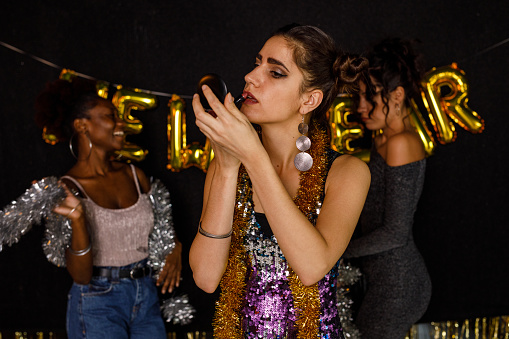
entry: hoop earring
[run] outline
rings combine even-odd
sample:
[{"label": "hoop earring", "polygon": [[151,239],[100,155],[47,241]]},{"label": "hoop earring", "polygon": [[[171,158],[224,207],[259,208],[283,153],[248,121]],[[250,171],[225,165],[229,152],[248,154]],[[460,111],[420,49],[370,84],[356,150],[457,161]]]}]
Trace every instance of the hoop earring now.
[{"label": "hoop earring", "polygon": [[[71,153],[76,160],[79,160],[78,156],[74,153],[73,147],[72,142],[73,144],[73,139],[76,134],[76,132],[74,132],[69,141],[69,148]],[[87,157],[85,158],[87,159],[90,157],[92,149],[92,143],[90,137],[85,133],[86,137],[87,136],[89,144],[89,153]]]},{"label": "hoop earring", "polygon": [[307,171],[311,168],[313,164],[313,160],[310,154],[304,152],[310,149],[311,145],[311,140],[304,134],[308,133],[309,128],[308,124],[304,123],[304,116],[302,116],[302,123],[299,123],[298,130],[301,135],[296,141],[296,145],[297,149],[301,152],[296,155],[294,159],[294,164],[297,170],[302,171]]}]

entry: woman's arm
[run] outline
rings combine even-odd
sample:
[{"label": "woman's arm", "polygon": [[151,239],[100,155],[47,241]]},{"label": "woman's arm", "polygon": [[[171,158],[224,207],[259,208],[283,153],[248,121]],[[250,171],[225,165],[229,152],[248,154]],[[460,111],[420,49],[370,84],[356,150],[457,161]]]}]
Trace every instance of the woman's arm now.
[{"label": "woman's arm", "polygon": [[77,284],[88,284],[92,276],[92,255],[90,239],[86,224],[84,212],[82,205],[79,199],[74,196],[66,187],[67,198],[58,206],[53,210],[57,213],[70,219],[72,228],[71,246],[66,251],[66,267],[72,278]]},{"label": "woman's arm", "polygon": [[412,144],[419,146],[422,150],[422,144],[417,144],[403,135],[396,138],[391,138],[387,144],[387,156],[384,181],[385,189],[383,222],[381,226],[369,233],[365,234],[351,242],[345,254],[346,257],[358,257],[382,253],[406,245],[412,231],[414,213],[422,188],[424,171],[420,168],[425,166],[425,162],[420,162],[424,157],[424,152],[418,148],[412,147]]},{"label": "woman's arm", "polygon": [[[221,235],[228,234],[232,228],[235,199],[238,172],[238,168],[223,169],[214,158],[209,167],[205,183],[202,214],[200,223],[203,230],[214,235]],[[216,289],[225,270],[228,258],[231,237],[220,239],[216,239],[207,237],[198,232],[191,246],[189,258],[195,282],[197,286],[209,293],[213,293]]]},{"label": "woman's arm", "polygon": [[253,187],[261,204],[280,247],[288,262],[304,285],[311,285],[320,280],[337,262],[346,248],[354,230],[368,191],[370,182],[370,173],[365,163],[355,157],[344,155],[334,161],[327,178],[323,204],[315,228],[296,206],[284,187],[269,160],[256,159],[257,163],[246,162],[246,168],[249,174]]},{"label": "woman's arm", "polygon": [[[181,276],[182,264],[182,245],[174,232],[173,234],[175,245],[172,251],[165,256],[164,261],[164,265],[158,274],[156,285],[161,286],[161,293],[172,292],[174,288],[179,286]],[[143,193],[150,193],[151,187],[150,181],[142,170],[136,167],[135,167],[140,187]],[[171,218],[171,208],[168,212],[168,217]],[[158,242],[164,241],[166,239],[158,239]],[[170,223],[169,227],[174,227]],[[131,173],[130,169],[128,173]]]},{"label": "woman's arm", "polygon": [[[240,165],[239,160],[224,150],[222,146],[215,143],[210,134],[218,133],[210,127],[210,122],[218,122],[209,113],[205,112],[197,94],[193,99],[193,108],[195,113],[197,126],[211,141],[214,152],[214,158],[209,167],[205,182],[202,211],[200,226],[205,232],[215,235],[225,235],[231,232],[232,228],[238,172]],[[195,282],[200,288],[209,293],[215,291],[226,268],[231,240],[230,236],[220,239],[208,237],[198,232],[191,246],[189,259]],[[215,103],[212,107],[219,114],[219,109],[227,110],[215,97]],[[229,104],[231,109],[236,109],[229,93],[225,100],[225,104]]]}]

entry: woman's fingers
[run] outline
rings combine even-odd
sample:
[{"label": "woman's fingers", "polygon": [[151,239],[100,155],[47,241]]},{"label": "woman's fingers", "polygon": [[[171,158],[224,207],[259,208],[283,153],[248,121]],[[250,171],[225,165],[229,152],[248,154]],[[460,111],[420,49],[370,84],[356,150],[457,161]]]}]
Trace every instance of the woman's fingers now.
[{"label": "woman's fingers", "polygon": [[181,260],[181,247],[176,247],[173,252],[169,253],[166,258],[164,267],[160,273],[156,284],[160,287],[162,283],[161,291],[164,295],[168,290],[171,293],[175,287],[178,287],[179,285],[181,274],[182,265]]},{"label": "woman's fingers", "polygon": [[172,267],[168,267],[168,271],[166,273],[164,277],[159,283],[159,286],[162,281],[163,285],[161,291],[163,294],[167,292],[172,292],[174,288],[178,287],[179,285],[181,272],[180,267],[174,266]]},{"label": "woman's fingers", "polygon": [[[235,104],[232,94],[228,93],[225,98],[224,104],[220,102],[209,87],[205,85],[202,88],[204,94],[217,117],[215,118],[206,113],[200,101],[199,95],[195,94],[193,98],[193,109],[195,110],[196,124],[202,133],[212,142],[215,155],[224,160],[229,164],[237,164],[240,160],[240,156],[246,153],[242,146],[242,141],[253,132],[251,124],[245,115],[239,111]],[[258,137],[255,132],[255,137],[258,141]],[[231,157],[235,158],[235,162],[232,158]]]},{"label": "woman's fingers", "polygon": [[217,111],[222,109],[224,107],[223,105],[216,96],[211,89],[207,85],[203,85],[202,87],[202,91],[209,104],[213,111],[217,113]]},{"label": "woman's fingers", "polygon": [[59,214],[72,219],[80,217],[82,213],[81,202],[68,188],[64,183],[60,183],[64,189],[66,193],[66,198],[58,205],[52,210]]},{"label": "woman's fingers", "polygon": [[196,122],[197,127],[204,133],[206,137],[210,139],[211,135],[211,130],[209,126],[213,122],[214,118],[206,112],[201,104],[200,99],[198,94],[194,94],[192,102],[193,110],[195,114]]}]

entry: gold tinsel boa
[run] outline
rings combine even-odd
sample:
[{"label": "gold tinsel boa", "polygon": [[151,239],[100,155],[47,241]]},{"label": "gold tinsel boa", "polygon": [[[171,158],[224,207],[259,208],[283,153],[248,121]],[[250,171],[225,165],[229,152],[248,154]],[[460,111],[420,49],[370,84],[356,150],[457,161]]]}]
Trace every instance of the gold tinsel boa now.
[{"label": "gold tinsel boa", "polygon": [[[213,321],[214,333],[214,338],[243,338],[241,310],[243,306],[246,285],[247,263],[247,252],[243,245],[243,239],[249,226],[252,207],[252,192],[250,180],[245,168],[241,166],[238,177],[235,212],[234,211],[233,230],[228,263],[220,284],[221,294],[216,306],[216,313]],[[312,145],[309,152],[313,159],[313,166],[309,171],[300,173],[300,186],[294,201],[297,206],[314,225],[323,198],[325,181],[328,171],[328,163],[327,150],[329,145],[325,131],[315,129],[311,137]],[[296,326],[298,330],[298,338],[319,338],[320,297],[317,283],[311,286],[304,286],[290,266],[288,279],[294,302],[297,317]]]}]

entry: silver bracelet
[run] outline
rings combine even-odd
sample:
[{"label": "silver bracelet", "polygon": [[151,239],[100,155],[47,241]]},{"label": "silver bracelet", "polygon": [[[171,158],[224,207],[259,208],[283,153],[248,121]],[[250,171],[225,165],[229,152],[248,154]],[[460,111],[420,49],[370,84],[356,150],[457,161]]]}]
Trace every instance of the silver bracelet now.
[{"label": "silver bracelet", "polygon": [[233,230],[230,230],[227,234],[219,235],[212,234],[202,229],[201,224],[201,220],[199,223],[199,227],[198,229],[199,233],[207,237],[215,239],[223,239],[227,238],[231,236]]},{"label": "silver bracelet", "polygon": [[68,219],[70,216],[77,208],[81,203],[81,200],[75,207],[70,210],[70,211],[66,216]]},{"label": "silver bracelet", "polygon": [[68,249],[71,254],[77,256],[82,256],[88,253],[91,249],[91,242],[89,242],[89,244],[87,248],[81,250],[75,251],[69,246]]}]

